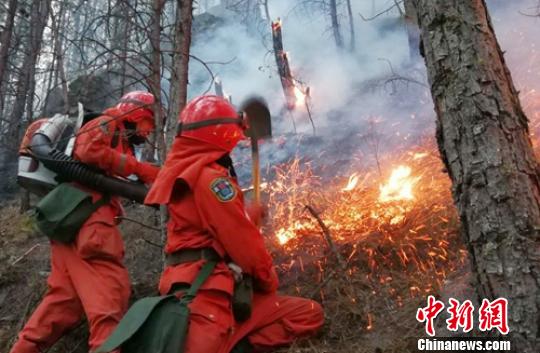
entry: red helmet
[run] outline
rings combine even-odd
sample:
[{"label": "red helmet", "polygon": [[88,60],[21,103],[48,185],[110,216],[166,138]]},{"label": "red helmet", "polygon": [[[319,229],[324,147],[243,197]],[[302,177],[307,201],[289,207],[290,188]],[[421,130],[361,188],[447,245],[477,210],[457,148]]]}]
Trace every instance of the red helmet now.
[{"label": "red helmet", "polygon": [[[122,114],[125,114],[124,120],[135,123],[137,123],[144,119],[149,119],[153,120],[153,113],[152,106],[155,101],[154,95],[148,92],[144,91],[134,91],[126,94],[120,99],[116,107]],[[136,108],[141,107],[138,109]]]},{"label": "red helmet", "polygon": [[244,131],[246,124],[243,118],[229,102],[221,97],[213,95],[207,95],[195,98],[188,103],[180,114],[177,136],[182,136],[209,143],[230,152],[240,140],[244,138]]}]

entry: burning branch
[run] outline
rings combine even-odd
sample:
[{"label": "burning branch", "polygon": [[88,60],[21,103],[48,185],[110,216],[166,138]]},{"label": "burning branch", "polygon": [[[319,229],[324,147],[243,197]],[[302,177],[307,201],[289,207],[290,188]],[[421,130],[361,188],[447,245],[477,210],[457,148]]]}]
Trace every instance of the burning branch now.
[{"label": "burning branch", "polygon": [[279,19],[272,23],[272,32],[274,53],[278,70],[280,77],[286,101],[286,106],[288,110],[293,110],[298,105],[305,104],[308,109],[307,100],[309,93],[307,89],[303,89],[296,84],[290,68],[288,56],[283,47],[281,27],[281,22]]}]

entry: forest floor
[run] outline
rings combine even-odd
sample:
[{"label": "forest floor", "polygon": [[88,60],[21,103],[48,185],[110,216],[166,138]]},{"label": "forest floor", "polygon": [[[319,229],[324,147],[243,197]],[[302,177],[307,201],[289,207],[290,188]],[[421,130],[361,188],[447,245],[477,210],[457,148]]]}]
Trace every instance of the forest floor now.
[{"label": "forest floor", "polygon": [[[425,336],[424,327],[414,319],[418,308],[424,306],[428,294],[444,296],[445,288],[451,287],[455,297],[456,288],[460,286],[464,294],[469,286],[466,260],[459,256],[462,249],[457,239],[457,226],[452,224],[450,241],[455,242],[444,250],[456,256],[450,256],[453,269],[444,274],[444,281],[436,272],[449,267],[449,259],[441,260],[440,265],[420,270],[413,266],[394,266],[395,253],[384,248],[389,244],[377,242],[378,233],[352,241],[339,241],[336,246],[344,261],[340,266],[335,253],[330,250],[320,233],[296,239],[282,247],[269,240],[268,245],[274,257],[281,283],[280,293],[310,297],[320,302],[325,310],[326,321],[324,329],[318,337],[299,342],[291,347],[279,349],[279,352],[368,352],[403,353],[415,351],[417,337]],[[16,336],[46,290],[46,280],[49,270],[49,241],[33,232],[29,215],[20,213],[17,201],[4,202],[0,211],[0,352],[7,353]],[[126,245],[125,261],[130,273],[133,289],[132,300],[156,294],[157,283],[162,265],[160,233],[125,220],[121,225]],[[87,352],[87,325],[83,322],[52,347],[48,352],[75,353]],[[156,224],[155,215],[142,206],[126,205],[127,216],[147,224]],[[375,252],[377,264],[373,264],[374,258],[366,256]]]}]

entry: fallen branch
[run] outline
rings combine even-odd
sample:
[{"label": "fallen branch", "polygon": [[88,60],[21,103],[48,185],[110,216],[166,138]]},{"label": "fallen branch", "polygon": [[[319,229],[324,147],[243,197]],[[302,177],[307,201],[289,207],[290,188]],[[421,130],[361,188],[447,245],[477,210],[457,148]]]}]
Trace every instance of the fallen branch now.
[{"label": "fallen branch", "polygon": [[28,250],[26,252],[11,263],[10,266],[14,266],[15,265],[23,259],[28,255],[35,249],[39,247],[41,244],[42,243],[37,243]]},{"label": "fallen branch", "polygon": [[334,243],[329,229],[322,220],[317,212],[309,205],[305,205],[305,207],[316,220],[322,229],[325,239],[328,244],[330,249],[334,254],[340,267],[344,270],[346,270],[347,266],[344,260],[343,260]]},{"label": "fallen branch", "polygon": [[157,243],[151,241],[144,238],[140,238],[144,241],[150,245],[157,247],[161,249],[163,248],[163,245],[161,245]]},{"label": "fallen branch", "polygon": [[126,220],[137,224],[143,227],[156,231],[160,232],[161,231],[160,228],[154,227],[141,222],[127,217],[121,216],[117,216],[116,215],[115,220]]},{"label": "fallen branch", "polygon": [[320,293],[320,292],[330,281],[336,274],[336,270],[332,270],[324,281],[323,281],[310,293],[309,298],[314,299],[316,295]]}]

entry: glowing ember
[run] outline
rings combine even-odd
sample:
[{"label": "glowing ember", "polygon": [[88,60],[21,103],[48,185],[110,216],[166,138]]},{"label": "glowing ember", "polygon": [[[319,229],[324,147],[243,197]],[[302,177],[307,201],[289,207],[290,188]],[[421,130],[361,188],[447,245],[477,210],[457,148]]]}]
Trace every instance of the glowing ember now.
[{"label": "glowing ember", "polygon": [[399,224],[401,222],[405,219],[405,216],[403,215],[396,215],[390,220],[390,224],[393,225]]},{"label": "glowing ember", "polygon": [[373,327],[373,321],[371,313],[368,313],[367,319],[368,323],[368,324],[366,328],[366,330],[370,331]]},{"label": "glowing ember", "polygon": [[429,154],[427,152],[423,152],[421,153],[414,153],[413,157],[413,161],[414,160],[422,159],[428,156]]},{"label": "glowing ember", "polygon": [[357,173],[353,173],[349,178],[348,183],[346,187],[340,190],[345,192],[348,191],[352,191],[356,186],[359,180],[359,176]]},{"label": "glowing ember", "polygon": [[400,166],[393,170],[388,182],[384,185],[380,185],[380,192],[379,201],[384,202],[408,200],[413,200],[414,198],[412,191],[413,186],[418,182],[419,178],[410,178],[411,170],[409,167],[404,166]]},{"label": "glowing ember", "polygon": [[284,245],[285,244],[291,239],[295,237],[295,232],[289,229],[280,228],[276,233],[276,238],[277,236],[280,245]]},{"label": "glowing ember", "polygon": [[290,241],[292,239],[296,237],[297,231],[299,231],[305,229],[305,225],[300,222],[296,222],[291,226],[293,227],[285,228],[281,228],[276,232],[276,236],[280,245],[284,245]]}]

